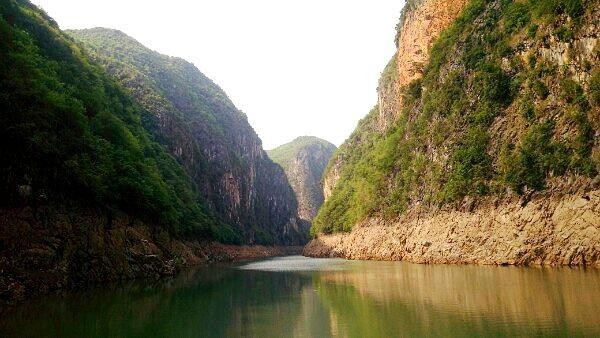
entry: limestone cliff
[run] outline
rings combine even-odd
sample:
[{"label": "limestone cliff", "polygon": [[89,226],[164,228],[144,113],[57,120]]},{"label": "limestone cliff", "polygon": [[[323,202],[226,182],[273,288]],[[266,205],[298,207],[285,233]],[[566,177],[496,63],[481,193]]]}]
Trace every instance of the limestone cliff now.
[{"label": "limestone cliff", "polygon": [[322,176],[326,166],[330,159],[336,149],[335,145],[316,137],[305,136],[299,137],[288,143],[268,151],[269,157],[275,162],[282,166],[291,185],[298,202],[298,216],[304,223],[303,233],[308,237],[308,233],[311,221],[324,201],[322,181]]},{"label": "limestone cliff", "polygon": [[397,52],[381,75],[378,104],[362,121],[330,162],[324,178],[325,203],[313,223],[313,231],[320,233],[305,249],[305,255],[338,256],[361,259],[385,259],[448,263],[598,265],[600,234],[600,202],[597,198],[599,158],[600,48],[598,44],[600,3],[595,0],[565,3],[548,1],[420,1],[410,2],[403,11],[398,29]]},{"label": "limestone cliff", "polygon": [[[452,0],[448,1],[430,0],[410,0],[402,11],[400,21],[396,28],[397,32],[396,41],[397,51],[382,74],[377,90],[378,94],[378,105],[369,121],[359,128],[379,133],[385,132],[393,123],[402,109],[402,100],[401,89],[406,87],[413,80],[420,77],[429,56],[429,50],[442,31],[448,27],[461,12],[468,0]],[[324,195],[326,200],[331,193],[338,179],[345,160],[343,154],[339,153],[332,160],[324,178]],[[345,148],[350,148],[357,143],[362,143],[364,138],[357,138],[353,135],[340,147]]]},{"label": "limestone cliff", "polygon": [[[409,2],[403,11],[401,20],[397,28],[397,51],[392,62],[384,72],[384,76],[392,76],[391,79],[382,78],[378,88],[378,101],[379,113],[377,121],[378,131],[384,131],[393,123],[402,109],[402,98],[400,90],[406,87],[414,80],[421,77],[429,57],[429,50],[440,34],[444,30],[458,17],[468,0],[453,0],[447,1],[425,0],[414,0]],[[392,71],[394,76],[385,74]]]}]

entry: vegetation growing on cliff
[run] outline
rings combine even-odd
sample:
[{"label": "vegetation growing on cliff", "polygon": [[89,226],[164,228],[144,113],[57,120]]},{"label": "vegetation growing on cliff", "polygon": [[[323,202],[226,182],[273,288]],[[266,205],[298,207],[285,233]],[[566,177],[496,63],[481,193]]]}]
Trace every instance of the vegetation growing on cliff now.
[{"label": "vegetation growing on cliff", "polygon": [[[547,177],[566,174],[596,175],[599,161],[592,156],[598,122],[590,120],[597,93],[598,53],[591,55],[570,48],[572,53],[581,53],[578,57],[569,59],[572,67],[558,65],[556,60],[544,58],[538,50],[550,48],[551,39],[574,40],[581,34],[581,27],[593,20],[598,2],[575,0],[514,1],[494,1],[472,0],[449,29],[442,34],[433,46],[422,78],[405,88],[403,110],[391,128],[382,133],[373,130],[371,123],[361,122],[347,143],[341,147],[338,156],[343,157],[344,165],[332,194],[320,211],[314,222],[312,233],[350,230],[355,224],[368,217],[395,217],[409,208],[435,208],[460,201],[464,197],[506,193],[509,189],[518,193],[545,188]],[[575,81],[578,69],[591,76],[589,81]],[[365,119],[372,119],[377,113],[377,107]],[[387,76],[381,80],[391,81]]]},{"label": "vegetation growing on cliff", "polygon": [[[121,82],[127,90],[131,91],[138,103],[149,110],[159,111],[166,114],[176,114],[182,117],[201,119],[211,133],[223,140],[230,141],[226,131],[235,126],[241,121],[247,121],[246,115],[236,109],[223,90],[203,74],[198,71],[194,65],[180,58],[163,55],[149,49],[121,31],[104,28],[65,31],[77,40],[84,43],[84,47],[91,51],[91,55],[95,61],[103,65],[109,74]],[[189,106],[184,109],[180,108],[185,104]],[[158,126],[149,124],[152,129]],[[175,100],[176,95],[181,96]]]},{"label": "vegetation growing on cliff", "polygon": [[101,65],[109,75],[121,84],[134,101],[148,111],[141,122],[153,137],[170,152],[183,167],[210,212],[216,219],[212,227],[217,239],[224,242],[269,244],[280,243],[302,244],[306,239],[294,230],[296,201],[282,169],[271,161],[263,151],[260,140],[248,122],[244,113],[237,109],[222,89],[202,73],[192,64],[182,59],[161,54],[151,50],[119,30],[103,28],[66,31],[92,53],[93,59]]}]

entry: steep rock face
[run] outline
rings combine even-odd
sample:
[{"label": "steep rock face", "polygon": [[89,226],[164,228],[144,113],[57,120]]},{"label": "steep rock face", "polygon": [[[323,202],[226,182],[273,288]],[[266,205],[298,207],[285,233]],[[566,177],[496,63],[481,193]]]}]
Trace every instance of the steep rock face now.
[{"label": "steep rock face", "polygon": [[[600,4],[597,0],[575,1],[568,6],[561,2],[541,1],[474,1],[437,3],[440,10],[438,23],[425,25],[409,23],[435,21],[435,1],[410,3],[403,13],[398,36],[398,51],[384,71],[380,80],[378,105],[363,119],[329,164],[324,183],[326,201],[313,223],[313,230],[322,233],[306,247],[305,254],[365,259],[402,259],[417,262],[508,264],[567,264],[598,265],[599,202],[596,196],[600,158],[599,120],[600,56],[598,42]],[[420,30],[427,31],[437,38],[418,37]],[[339,231],[351,232],[347,234],[326,235]],[[413,28],[411,36],[402,36]],[[501,234],[514,233],[513,237]]]},{"label": "steep rock face", "polygon": [[425,66],[429,58],[429,52],[432,45],[439,36],[441,32],[450,26],[459,15],[469,0],[450,0],[446,1],[432,0],[418,0],[412,2],[404,9],[403,16],[398,28],[396,60],[397,64],[398,84],[401,88],[406,86],[411,82],[422,75]]},{"label": "steep rock face", "polygon": [[381,132],[386,130],[395,120],[402,109],[402,100],[401,89],[405,88],[414,80],[421,77],[425,66],[429,58],[429,51],[432,45],[442,32],[458,17],[468,0],[439,1],[435,0],[416,0],[409,3],[403,10],[401,20],[397,28],[397,53],[384,72],[378,88],[378,101],[379,113],[377,121],[377,129]]},{"label": "steep rock face", "polygon": [[[262,148],[261,141],[249,124],[245,115],[235,107],[222,90],[190,63],[178,58],[166,56],[150,50],[122,32],[101,28],[67,32],[94,52],[95,59],[130,92],[135,101],[151,113],[152,119],[146,123],[156,137],[184,166],[212,211],[219,217],[224,225],[232,228],[231,234],[225,234],[223,240],[253,244],[300,244],[303,240],[296,215],[297,203],[283,171],[268,158]],[[241,239],[236,234],[241,232]]]},{"label": "steep rock face", "polygon": [[[432,45],[443,30],[447,28],[461,12],[468,0],[453,0],[449,1],[431,0],[413,0],[408,2],[402,12],[400,22],[397,27],[398,33],[396,37],[397,52],[392,58],[383,72],[377,89],[378,95],[378,103],[372,118],[368,118],[368,123],[364,123],[356,129],[368,130],[374,133],[383,133],[393,124],[402,109],[402,99],[401,90],[407,86],[414,80],[422,76],[423,69],[429,57],[429,51]],[[340,176],[340,172],[345,163],[345,157],[340,152],[332,161],[324,177],[324,192],[325,200],[329,197]],[[340,147],[351,149],[359,143],[364,142],[364,136],[357,139],[353,135]]]},{"label": "steep rock face", "polygon": [[280,146],[268,152],[269,157],[275,162],[282,166],[298,201],[298,216],[305,224],[304,232],[307,236],[311,221],[324,201],[323,193],[322,176],[328,162],[336,149],[335,145],[321,139],[314,137],[305,136],[297,138],[291,142]]}]

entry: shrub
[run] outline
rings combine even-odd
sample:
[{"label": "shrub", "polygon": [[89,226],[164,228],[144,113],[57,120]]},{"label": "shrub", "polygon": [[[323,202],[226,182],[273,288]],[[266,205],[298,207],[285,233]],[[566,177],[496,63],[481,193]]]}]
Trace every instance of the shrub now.
[{"label": "shrub", "polygon": [[523,98],[520,103],[519,109],[524,118],[529,122],[533,122],[534,121],[536,116],[535,109],[534,105],[530,97],[526,96],[528,97]]},{"label": "shrub", "polygon": [[555,144],[552,140],[554,125],[553,121],[547,120],[547,121],[533,125],[524,137],[520,145],[515,151],[508,161],[509,165],[505,170],[505,180],[517,193],[522,193],[525,187],[535,190],[542,190],[545,186],[545,181],[548,173],[553,172],[557,174],[562,174],[566,169],[568,161],[568,153],[563,146]]},{"label": "shrub", "polygon": [[579,84],[575,81],[569,78],[566,78],[561,81],[562,94],[562,98],[568,103],[580,103],[583,99],[583,90]]},{"label": "shrub", "polygon": [[592,74],[589,81],[589,97],[591,101],[591,103],[598,105],[600,105],[600,68],[597,68]]},{"label": "shrub", "polygon": [[537,32],[539,28],[540,27],[536,24],[531,24],[527,29],[527,34],[528,38],[532,39],[535,38]]},{"label": "shrub", "polygon": [[411,105],[417,101],[421,99],[422,91],[422,82],[420,78],[414,80],[409,84],[405,90],[404,96],[404,100],[406,105]]},{"label": "shrub", "polygon": [[469,130],[459,143],[457,148],[451,161],[453,169],[448,182],[444,189],[444,200],[451,201],[471,193],[482,194],[486,193],[487,189],[486,180],[492,176],[493,172],[491,168],[491,158],[486,152],[489,139],[489,135],[485,129],[476,127]]},{"label": "shrub", "polygon": [[535,13],[539,16],[548,16],[552,17],[556,15],[566,14],[575,19],[580,17],[584,12],[584,6],[582,0],[532,0],[529,2],[535,6]]},{"label": "shrub", "polygon": [[482,65],[479,71],[475,74],[474,83],[478,92],[484,100],[495,103],[504,104],[507,102],[510,96],[510,77],[505,75],[500,67],[493,63],[488,62]]},{"label": "shrub", "polygon": [[512,32],[517,30],[523,27],[530,22],[530,9],[528,3],[518,2],[511,2],[506,8],[503,12],[505,27],[508,32]]},{"label": "shrub", "polygon": [[538,98],[542,99],[546,99],[549,95],[549,91],[547,87],[543,82],[538,79],[535,79],[532,83],[531,88]]},{"label": "shrub", "polygon": [[[478,44],[474,44],[466,48],[465,54],[464,52],[463,61],[467,69],[476,69],[481,62],[485,60],[486,52],[483,46]],[[474,36],[473,39],[477,39],[477,36]]]},{"label": "shrub", "polygon": [[570,166],[574,171],[591,176],[595,175],[596,171],[592,161],[591,156],[594,144],[594,129],[589,121],[586,113],[578,108],[572,113],[572,118],[574,119],[578,126],[579,131],[573,143],[573,154]]},{"label": "shrub", "polygon": [[558,40],[563,42],[567,42],[572,40],[574,36],[574,34],[573,30],[569,27],[565,26],[562,26],[557,29],[556,29],[554,33],[558,38]]},{"label": "shrub", "polygon": [[582,0],[563,0],[561,1],[555,1],[557,2],[557,6],[559,9],[559,11],[561,11],[573,18],[579,18],[584,12],[584,6],[582,2]]}]

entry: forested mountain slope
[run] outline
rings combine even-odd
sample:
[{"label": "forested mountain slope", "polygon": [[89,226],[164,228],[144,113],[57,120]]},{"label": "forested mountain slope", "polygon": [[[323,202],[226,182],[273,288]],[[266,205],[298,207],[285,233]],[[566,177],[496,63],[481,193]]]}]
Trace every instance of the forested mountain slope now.
[{"label": "forested mountain slope", "polygon": [[397,37],[398,52],[384,71],[379,84],[379,102],[332,159],[326,174],[326,201],[312,225],[314,234],[353,231],[349,236],[323,236],[313,242],[313,255],[331,254],[349,257],[399,259],[427,262],[476,262],[526,264],[600,264],[600,196],[597,177],[600,163],[600,47],[598,43],[600,2],[595,0],[493,1],[474,0],[410,1],[403,11]]},{"label": "forested mountain slope", "polygon": [[224,92],[193,65],[185,60],[160,54],[149,49],[120,31],[102,28],[67,32],[92,51],[94,60],[100,63],[112,77],[122,85],[138,104],[149,112],[148,119],[143,122],[146,127],[184,167],[208,207],[231,231],[227,233],[221,232],[222,240],[236,242],[267,244],[303,244],[296,215],[297,202],[281,168],[272,162],[263,150],[261,141],[249,124],[245,115],[235,107]]},{"label": "forested mountain slope", "polygon": [[303,232],[308,235],[308,227],[324,200],[323,194],[322,179],[323,174],[329,160],[336,149],[335,145],[329,142],[316,137],[306,136],[302,136],[297,138],[290,142],[268,151],[269,157],[275,162],[282,166],[293,189],[298,203],[298,216],[303,220],[306,227]]},{"label": "forested mountain slope", "polygon": [[40,199],[67,203],[74,201],[100,207],[109,212],[118,211],[153,220],[156,226],[177,234],[196,235],[209,235],[209,220],[189,180],[173,157],[151,138],[140,122],[145,114],[95,63],[89,61],[86,52],[60,31],[55,23],[42,12],[26,1],[2,1],[1,6],[1,85],[2,105],[0,147],[3,164],[0,168],[2,183],[0,197],[2,205],[32,204]]}]

